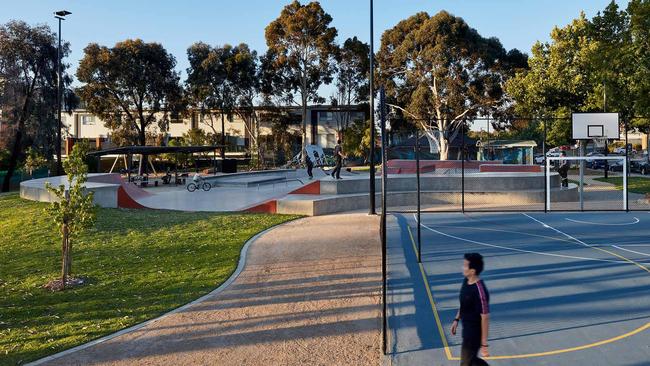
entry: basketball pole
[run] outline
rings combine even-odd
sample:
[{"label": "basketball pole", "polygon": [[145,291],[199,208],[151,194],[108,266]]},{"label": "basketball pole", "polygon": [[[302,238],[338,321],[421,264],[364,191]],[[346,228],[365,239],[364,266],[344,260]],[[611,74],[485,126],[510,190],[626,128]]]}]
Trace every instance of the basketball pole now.
[{"label": "basketball pole", "polygon": [[[584,212],[584,173],[585,165],[584,160],[581,160],[580,163],[580,179],[579,177],[580,183],[579,192],[580,210]],[[586,145],[585,141],[581,139],[580,141],[579,139],[579,151],[580,157],[584,157],[583,146],[587,146]]]}]

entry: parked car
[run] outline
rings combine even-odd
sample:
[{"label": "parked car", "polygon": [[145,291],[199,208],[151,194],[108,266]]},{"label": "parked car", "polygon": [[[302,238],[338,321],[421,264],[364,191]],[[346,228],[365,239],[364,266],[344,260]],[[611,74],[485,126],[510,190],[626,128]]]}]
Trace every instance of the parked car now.
[{"label": "parked car", "polygon": [[[619,148],[615,148],[613,152],[615,154],[621,155],[625,155],[626,154],[626,150],[625,147],[617,147]],[[629,154],[635,154],[637,153],[636,150],[631,147],[628,149]]]},{"label": "parked car", "polygon": [[609,171],[616,172],[623,172],[623,161],[619,160],[614,161],[610,162],[608,167],[609,169]]},{"label": "parked car", "polygon": [[646,160],[632,160],[634,161],[630,161],[630,171],[634,173],[638,173],[643,175],[647,175],[650,174],[650,163]]},{"label": "parked car", "polygon": [[601,169],[603,168],[605,164],[605,160],[601,159],[596,159],[599,157],[603,157],[604,155],[605,154],[591,152],[587,154],[587,159],[585,160],[585,164],[587,168],[594,169]]},{"label": "parked car", "polygon": [[541,165],[545,164],[545,158],[543,154],[539,154],[534,156],[534,160],[535,164]]}]

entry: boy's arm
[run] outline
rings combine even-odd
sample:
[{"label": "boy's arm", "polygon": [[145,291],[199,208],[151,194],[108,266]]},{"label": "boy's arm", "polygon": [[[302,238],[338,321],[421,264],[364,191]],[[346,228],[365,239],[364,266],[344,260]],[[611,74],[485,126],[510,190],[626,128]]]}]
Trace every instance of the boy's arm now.
[{"label": "boy's arm", "polygon": [[489,314],[481,314],[481,346],[485,346],[488,345],[487,340],[488,340],[489,324]]}]

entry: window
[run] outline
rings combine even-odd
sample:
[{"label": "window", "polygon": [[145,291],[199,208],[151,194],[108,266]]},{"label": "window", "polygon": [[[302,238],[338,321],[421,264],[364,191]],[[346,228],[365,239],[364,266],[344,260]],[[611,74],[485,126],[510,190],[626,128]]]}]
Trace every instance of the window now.
[{"label": "window", "polygon": [[183,123],[183,120],[179,112],[175,111],[170,113],[170,123],[177,124]]},{"label": "window", "polygon": [[85,115],[81,116],[81,121],[83,125],[94,125],[95,123],[95,119],[93,115]]},{"label": "window", "polygon": [[334,120],[334,113],[332,112],[319,112],[319,121],[322,122],[330,122]]}]

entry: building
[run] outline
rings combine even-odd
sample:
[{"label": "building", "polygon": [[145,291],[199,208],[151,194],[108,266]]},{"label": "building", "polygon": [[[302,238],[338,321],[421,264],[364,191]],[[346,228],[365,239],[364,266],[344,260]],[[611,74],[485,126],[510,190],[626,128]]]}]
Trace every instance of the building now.
[{"label": "building", "polygon": [[478,151],[478,155],[477,160],[498,160],[503,161],[504,164],[519,164],[530,165],[534,164],[534,150],[537,146],[536,142],[532,140],[482,140],[477,143]]},{"label": "building", "polygon": [[[315,105],[307,107],[307,143],[317,145],[327,149],[335,146],[338,134],[342,126],[357,120],[365,120],[367,113],[363,106],[354,105],[346,106]],[[64,136],[68,138],[97,141],[98,147],[112,146],[110,137],[112,132],[105,126],[105,122],[85,109],[80,108],[68,113],[63,113],[62,120],[65,130]],[[190,111],[188,114],[173,116],[170,120],[169,127],[165,134],[171,139],[180,137],[191,129],[200,129],[208,133],[222,134],[221,115],[216,113],[210,116]],[[301,107],[270,108],[266,107],[256,107],[255,112],[260,123],[259,130],[260,136],[271,135],[273,122],[270,118],[271,111],[280,112],[288,119],[287,129],[291,131],[300,132],[301,122]],[[224,117],[224,126],[225,134],[230,142],[237,147],[246,148],[250,146],[251,129],[241,117],[234,115],[231,121]],[[163,133],[155,123],[148,127],[148,132],[158,135]]]}]

